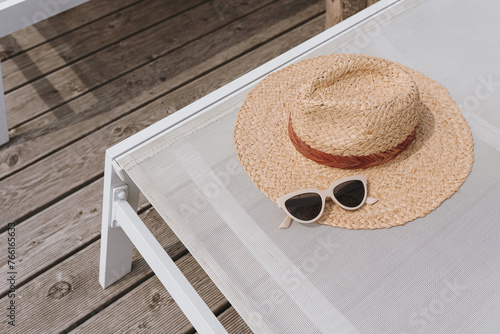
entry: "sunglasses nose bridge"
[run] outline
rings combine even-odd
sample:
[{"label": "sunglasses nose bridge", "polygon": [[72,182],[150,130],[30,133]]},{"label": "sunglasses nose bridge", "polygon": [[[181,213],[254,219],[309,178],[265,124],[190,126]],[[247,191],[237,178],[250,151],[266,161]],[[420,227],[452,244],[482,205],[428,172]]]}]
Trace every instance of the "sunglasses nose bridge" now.
[{"label": "sunglasses nose bridge", "polygon": [[333,200],[333,190],[331,189],[328,189],[320,191],[320,194],[325,201],[329,198]]}]

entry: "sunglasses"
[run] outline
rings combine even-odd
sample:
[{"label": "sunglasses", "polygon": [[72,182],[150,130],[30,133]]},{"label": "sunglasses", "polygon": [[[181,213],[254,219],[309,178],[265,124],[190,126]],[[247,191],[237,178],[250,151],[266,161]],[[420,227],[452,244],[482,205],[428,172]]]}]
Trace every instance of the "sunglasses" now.
[{"label": "sunglasses", "polygon": [[283,229],[290,227],[292,220],[295,220],[301,223],[312,223],[318,220],[323,213],[327,196],[329,197],[338,205],[346,210],[355,210],[361,207],[364,203],[373,204],[379,200],[367,196],[367,183],[365,175],[358,175],[341,179],[335,182],[326,190],[311,189],[299,190],[285,195],[277,199],[276,204],[286,212],[287,216],[279,227]]}]

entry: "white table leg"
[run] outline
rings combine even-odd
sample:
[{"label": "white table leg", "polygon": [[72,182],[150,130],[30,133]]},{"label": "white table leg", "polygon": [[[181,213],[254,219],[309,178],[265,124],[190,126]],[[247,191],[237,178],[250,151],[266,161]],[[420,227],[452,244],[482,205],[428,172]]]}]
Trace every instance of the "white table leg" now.
[{"label": "white table leg", "polygon": [[1,65],[0,68],[0,146],[8,142],[9,140],[8,131],[5,102],[3,86],[1,69]]},{"label": "white table leg", "polygon": [[133,182],[127,180],[123,182],[113,169],[111,156],[107,151],[105,165],[104,188],[102,220],[101,241],[100,268],[99,277],[100,283],[104,289],[112,284],[128,273],[131,269],[133,245],[121,227],[112,227],[113,221],[113,208],[115,200],[115,195],[113,189],[126,185],[128,186],[128,192],[127,201],[135,211],[138,205],[139,191]]}]

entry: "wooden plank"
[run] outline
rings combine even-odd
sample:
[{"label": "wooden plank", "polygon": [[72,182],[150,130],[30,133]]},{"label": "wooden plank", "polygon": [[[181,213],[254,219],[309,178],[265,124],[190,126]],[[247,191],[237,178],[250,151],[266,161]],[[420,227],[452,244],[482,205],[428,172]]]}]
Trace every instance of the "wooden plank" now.
[{"label": "wooden plank", "polygon": [[[17,262],[22,263],[22,274],[17,281],[18,286],[24,284],[38,273],[43,271],[64,259],[65,257],[97,239],[100,235],[102,204],[103,183],[102,178],[89,185],[42,211],[16,227],[17,236],[22,236],[17,239]],[[0,270],[7,273],[7,243],[0,243]],[[141,195],[139,210],[145,208],[148,204],[147,200]],[[0,295],[6,294],[8,288],[3,281],[0,290]],[[7,231],[0,234],[0,240],[7,240]],[[159,227],[155,225],[149,226],[155,229]]]},{"label": "wooden plank", "polygon": [[[14,76],[21,80],[26,76],[41,76],[49,70],[62,66],[67,62],[87,54],[85,50],[94,51],[126,36],[132,36],[95,54],[10,93],[5,95],[8,114],[9,128],[14,128],[21,123],[46,112],[99,86],[106,82],[156,59],[175,49],[219,28],[225,24],[242,16],[270,2],[270,0],[251,0],[244,5],[238,6],[221,20],[217,17],[215,8],[209,2],[135,35],[132,34],[148,26],[150,21],[154,23],[194,4],[200,0],[184,1],[182,6],[169,2],[171,6],[166,6],[163,0],[148,1],[149,7],[139,5],[126,9],[124,14],[115,20],[103,20],[67,36],[63,36],[56,46],[55,41],[41,46],[27,53],[6,62],[3,66],[7,91],[10,82],[15,81]],[[205,22],[202,24],[196,24],[186,29],[186,22]],[[20,58],[26,58],[26,64],[19,64]],[[145,11],[136,13],[139,8]]]},{"label": "wooden plank", "polygon": [[110,0],[106,1],[94,0],[67,11],[62,15],[57,15],[37,24],[28,26],[7,36],[0,38],[0,60],[3,61],[20,53],[70,31],[78,28],[130,5],[139,0]]},{"label": "wooden plank", "polygon": [[229,333],[246,334],[250,334],[254,333],[251,330],[236,311],[232,306],[231,306],[218,316],[218,317],[222,324]]},{"label": "wooden plank", "polygon": [[[97,176],[101,172],[104,147],[111,146],[124,137],[129,136],[160,118],[166,116],[165,109],[160,105],[161,112],[152,117],[150,107],[137,112],[134,121],[127,123],[118,122],[112,125],[104,126],[108,122],[133,108],[162,96],[165,92],[191,80],[199,74],[219,66],[232,57],[239,56],[251,47],[258,45],[269,38],[270,32],[284,32],[297,22],[298,18],[302,19],[316,10],[318,6],[314,4],[287,19],[278,18],[274,25],[267,29],[256,27],[254,17],[248,23],[252,29],[247,32],[250,40],[242,40],[243,36],[232,30],[221,30],[222,36],[240,42],[227,49],[228,45],[220,41],[217,45],[206,45],[206,41],[196,44],[196,54],[205,54],[208,58],[198,65],[196,59],[189,58],[193,48],[179,50],[179,57],[166,64],[167,59],[161,58],[162,62],[156,62],[142,72],[140,77],[122,77],[120,85],[117,83],[108,85],[104,95],[88,94],[74,103],[80,103],[78,107],[72,104],[68,106],[69,110],[86,109],[86,114],[82,111],[65,114],[65,127],[57,128],[63,124],[53,119],[55,115],[32,123],[35,129],[31,129],[27,135],[32,136],[31,141],[23,143],[21,149],[35,156],[52,148],[57,148],[78,138],[78,135],[85,135],[95,127],[106,126],[94,134],[88,135],[73,145],[59,151],[52,155],[49,162],[40,161],[5,179],[0,182],[0,209],[4,212],[0,226],[4,227],[10,221],[16,221],[65,195],[68,191]],[[20,157],[20,147],[9,144],[1,152],[3,162],[13,155]],[[287,2],[282,2],[275,8],[285,11]],[[44,136],[37,138],[40,126],[47,132]],[[254,67],[258,64],[254,63],[242,64],[242,68]],[[169,73],[173,73],[173,77],[166,79]],[[265,13],[255,12],[267,18]],[[10,142],[18,143],[15,137]],[[138,92],[140,85],[145,89]],[[234,28],[229,24],[228,29]],[[257,25],[262,26],[258,20]]]},{"label": "wooden plank", "polygon": [[[143,283],[69,333],[125,333],[139,331],[149,333],[192,333],[194,329],[160,281],[155,276]],[[228,305],[227,301],[214,284],[190,254],[177,261],[177,264],[208,306],[216,313]]]}]

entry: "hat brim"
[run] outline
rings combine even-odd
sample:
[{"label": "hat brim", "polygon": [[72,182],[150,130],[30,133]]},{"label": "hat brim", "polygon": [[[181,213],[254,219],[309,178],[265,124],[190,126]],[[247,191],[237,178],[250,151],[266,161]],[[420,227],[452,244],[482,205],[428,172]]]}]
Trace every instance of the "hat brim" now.
[{"label": "hat brim", "polygon": [[244,169],[258,188],[269,198],[274,201],[283,195],[297,190],[311,188],[326,189],[337,179],[359,174],[365,175],[368,181],[368,196],[379,199],[375,205],[366,205],[355,211],[344,210],[328,200],[323,215],[316,223],[352,229],[365,229],[386,228],[405,224],[432,211],[459,189],[472,169],[473,157],[473,143],[470,129],[457,105],[451,98],[446,89],[431,79],[419,72],[398,64],[411,74],[419,89],[421,102],[420,115],[415,140],[399,157],[385,164],[366,169],[346,170],[324,166],[307,159],[296,150],[290,141],[287,132],[288,111],[285,107],[287,101],[296,97],[302,84],[306,84],[322,73],[328,66],[335,62],[336,55],[327,55],[302,61],[270,74],[251,90],[239,111],[234,130],[234,142],[237,156]]}]

